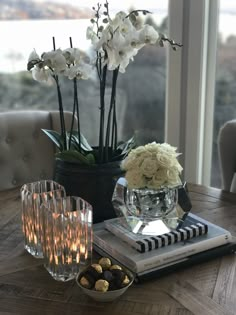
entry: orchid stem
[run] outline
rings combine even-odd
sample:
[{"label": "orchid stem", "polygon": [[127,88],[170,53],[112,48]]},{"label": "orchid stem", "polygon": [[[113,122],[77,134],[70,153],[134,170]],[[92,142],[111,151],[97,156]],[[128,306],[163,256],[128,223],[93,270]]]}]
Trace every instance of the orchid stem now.
[{"label": "orchid stem", "polygon": [[[63,141],[63,150],[67,150],[67,144],[66,133],[65,124],[64,115],[63,104],[61,92],[59,80],[58,76],[54,74],[53,76],[55,80],[57,88],[58,101],[59,105],[60,122],[61,126],[61,134]],[[54,51],[56,50],[55,37],[52,37],[53,43],[53,47]]]},{"label": "orchid stem", "polygon": [[116,115],[114,111],[115,111],[116,93],[116,88],[117,80],[119,72],[119,67],[114,70],[113,69],[112,85],[112,89],[111,94],[109,111],[107,121],[106,137],[105,146],[105,161],[107,162],[109,158],[109,147],[110,141],[111,117],[113,111],[112,131],[112,137],[111,150],[111,154],[113,154],[113,144],[114,134],[114,130],[116,123]]},{"label": "orchid stem", "polygon": [[106,80],[107,70],[107,66],[106,64],[103,68],[102,74],[102,78],[100,81],[100,122],[99,141],[99,162],[100,164],[103,163],[104,157],[104,131],[105,113],[105,96]]},{"label": "orchid stem", "polygon": [[[72,135],[74,126],[75,114],[76,111],[77,119],[77,128],[78,134],[79,148],[79,152],[81,152],[81,142],[80,125],[80,116],[79,109],[78,92],[77,81],[76,76],[73,80],[74,97],[73,110],[73,114],[71,126],[70,132],[69,143],[69,148],[71,145]],[[69,36],[70,46],[72,49],[73,47],[72,38],[70,37]]]}]

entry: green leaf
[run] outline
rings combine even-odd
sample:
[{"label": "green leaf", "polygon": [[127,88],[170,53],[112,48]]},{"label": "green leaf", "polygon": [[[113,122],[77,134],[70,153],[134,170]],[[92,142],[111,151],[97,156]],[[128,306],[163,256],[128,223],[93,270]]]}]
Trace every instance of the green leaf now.
[{"label": "green leaf", "polygon": [[84,155],[81,153],[75,150],[69,150],[65,151],[59,152],[55,155],[58,159],[59,158],[66,161],[79,163],[82,164],[91,165],[95,164],[95,159],[91,157],[93,155],[91,154],[88,155],[92,155],[88,157]]},{"label": "green leaf", "polygon": [[[92,152],[93,150],[91,146],[89,144],[87,140],[83,135],[81,132],[80,135],[81,149],[85,150],[83,151],[88,151]],[[72,140],[78,144],[79,146],[79,135],[78,131],[74,131],[76,130],[72,131]],[[68,138],[69,136],[70,132],[69,134],[68,132]]]},{"label": "green leaf", "polygon": [[61,152],[63,149],[63,141],[61,135],[57,132],[52,130],[42,129],[42,130],[55,144],[59,149]]},{"label": "green leaf", "polygon": [[114,161],[124,159],[128,154],[136,145],[135,137],[134,136],[127,141],[122,143],[118,146],[116,151],[114,155],[113,156],[112,160]]},{"label": "green leaf", "polygon": [[88,160],[90,164],[95,164],[96,163],[95,158],[93,154],[90,153],[86,155],[86,157]]},{"label": "green leaf", "polygon": [[118,146],[117,149],[122,151],[122,153],[129,151],[136,146],[135,139],[134,135],[133,137],[130,138],[130,139],[123,143]]}]

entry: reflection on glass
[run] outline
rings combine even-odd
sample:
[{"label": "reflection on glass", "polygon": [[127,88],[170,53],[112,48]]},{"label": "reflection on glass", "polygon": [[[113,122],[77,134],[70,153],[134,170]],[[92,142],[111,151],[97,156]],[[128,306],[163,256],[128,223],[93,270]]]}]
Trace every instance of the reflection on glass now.
[{"label": "reflection on glass", "polygon": [[178,188],[167,188],[158,190],[144,189],[129,189],[127,186],[127,182],[125,178],[121,178],[117,181],[112,198],[112,201],[117,217],[122,217],[121,224],[123,224],[131,231],[136,234],[154,235],[158,235],[169,232],[170,229],[176,229],[184,219],[186,212],[181,209],[178,203]]},{"label": "reflection on glass", "polygon": [[43,180],[23,185],[21,189],[22,213],[22,225],[24,237],[25,245],[25,249],[32,255],[36,258],[43,258],[42,245],[42,223],[40,219],[39,212],[40,207],[42,203],[46,202],[55,198],[63,197],[66,195],[63,187],[57,183],[53,181],[49,180]]}]

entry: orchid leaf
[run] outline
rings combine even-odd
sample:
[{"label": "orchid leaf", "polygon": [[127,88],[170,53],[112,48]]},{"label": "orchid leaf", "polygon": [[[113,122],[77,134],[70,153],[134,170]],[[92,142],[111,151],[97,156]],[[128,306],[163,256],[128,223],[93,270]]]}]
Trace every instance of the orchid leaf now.
[{"label": "orchid leaf", "polygon": [[66,161],[73,162],[81,164],[91,165],[95,164],[95,161],[94,156],[92,159],[92,155],[91,153],[86,156],[79,152],[75,150],[67,150],[60,152],[56,153],[56,157]]},{"label": "orchid leaf", "polygon": [[73,138],[72,136],[71,140],[70,147],[71,150],[75,150],[79,151],[80,149],[79,145]]},{"label": "orchid leaf", "polygon": [[59,149],[61,152],[63,149],[63,141],[61,135],[57,132],[52,130],[42,129],[42,130],[54,143]]},{"label": "orchid leaf", "polygon": [[112,161],[122,160],[123,159],[127,156],[131,149],[132,149],[137,146],[136,145],[135,137],[133,137],[128,140],[128,141],[122,143],[118,146],[112,159]]},{"label": "orchid leaf", "polygon": [[96,163],[94,155],[91,153],[90,153],[86,155],[86,157],[89,162],[89,164],[95,164]]},{"label": "orchid leaf", "polygon": [[120,144],[117,148],[117,150],[120,150],[122,154],[126,154],[128,152],[133,148],[137,145],[136,144],[135,137],[134,136],[132,137],[128,140],[125,142]]},{"label": "orchid leaf", "polygon": [[[89,144],[87,140],[83,135],[84,134],[80,133],[80,142],[81,148],[85,151],[93,151],[92,147]],[[76,142],[79,146],[79,135],[78,131],[73,130],[71,134],[72,134],[72,141]],[[67,134],[70,135],[70,133]]]}]

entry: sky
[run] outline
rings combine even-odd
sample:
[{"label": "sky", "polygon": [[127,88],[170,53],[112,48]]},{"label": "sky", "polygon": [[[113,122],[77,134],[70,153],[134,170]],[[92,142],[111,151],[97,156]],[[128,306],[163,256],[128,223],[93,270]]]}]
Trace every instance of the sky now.
[{"label": "sky", "polygon": [[235,12],[236,8],[236,1],[234,0],[220,0],[220,6],[222,9],[229,10],[234,10]]}]

